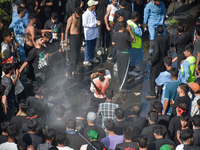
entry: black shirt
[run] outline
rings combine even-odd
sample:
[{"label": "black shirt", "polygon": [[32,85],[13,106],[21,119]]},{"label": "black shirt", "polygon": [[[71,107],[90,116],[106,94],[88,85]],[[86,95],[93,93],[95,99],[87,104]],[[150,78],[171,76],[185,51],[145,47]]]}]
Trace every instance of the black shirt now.
[{"label": "black shirt", "polygon": [[195,129],[193,139],[193,144],[197,146],[200,146],[200,129]]},{"label": "black shirt", "polygon": [[114,23],[118,22],[117,17],[116,19],[116,15],[119,13],[122,13],[124,17],[124,20],[125,22],[130,19],[130,15],[131,13],[127,10],[125,8],[121,8],[121,9],[116,11],[115,14],[114,21],[113,19]]},{"label": "black shirt", "polygon": [[160,139],[155,140],[155,142],[149,145],[148,150],[160,150],[160,146],[161,147],[166,144],[171,145],[175,148],[176,146],[174,142],[171,140],[162,138]]},{"label": "black shirt", "polygon": [[106,9],[109,3],[109,0],[98,0],[98,5],[97,3],[96,10],[97,20],[102,21],[100,22],[104,23],[104,17],[106,13]]},{"label": "black shirt", "polygon": [[116,146],[115,150],[127,150],[125,149],[130,150],[139,150],[139,148],[137,144],[137,142],[125,142],[117,145]]},{"label": "black shirt", "polygon": [[187,96],[182,96],[184,97],[179,97],[175,99],[172,111],[172,114],[175,116],[177,116],[176,110],[177,106],[181,103],[186,103],[189,109],[190,104],[190,100],[191,101],[189,97]]},{"label": "black shirt", "polygon": [[197,58],[198,53],[200,53],[200,38],[197,38],[195,43],[194,46],[194,56],[197,60]]},{"label": "black shirt", "polygon": [[29,53],[25,61],[25,62],[29,62],[33,64],[32,65],[34,69],[34,73],[46,73],[48,69],[47,54],[46,50],[44,49],[46,48],[41,47],[43,48],[38,49],[34,47]]},{"label": "black shirt", "polygon": [[114,32],[113,37],[113,42],[115,43],[116,49],[119,51],[128,52],[130,51],[131,41],[132,43],[134,39],[133,38],[128,35],[130,34],[119,32]]},{"label": "black shirt", "polygon": [[56,131],[60,130],[65,132],[66,130],[66,122],[65,122],[62,120],[55,120],[55,121],[50,123],[49,126],[49,128],[52,128],[56,130]]},{"label": "black shirt", "polygon": [[170,123],[171,116],[167,115],[160,115],[159,114],[157,123],[161,125],[164,125],[168,130],[169,121]]},{"label": "black shirt", "polygon": [[199,146],[189,145],[184,145],[184,150],[199,150],[200,148]]},{"label": "black shirt", "polygon": [[13,116],[11,119],[10,123],[15,124],[18,128],[18,134],[20,134],[22,129],[22,125],[25,123],[27,123],[28,119],[27,120],[27,116]]},{"label": "black shirt", "polygon": [[123,128],[126,126],[132,127],[133,128],[134,127],[133,122],[124,120],[122,121],[118,121],[115,123],[115,127],[114,130],[115,134],[119,135],[123,135]]},{"label": "black shirt", "polygon": [[4,135],[0,135],[0,144],[4,143],[8,141],[8,136]]},{"label": "black shirt", "polygon": [[142,129],[147,125],[147,121],[146,118],[137,116],[132,116],[130,117],[129,117],[125,120],[130,121],[132,121],[134,125],[134,127],[138,127],[140,130],[144,130]]},{"label": "black shirt", "polygon": [[67,134],[67,139],[66,146],[70,146],[69,147],[74,149],[75,150],[79,150],[82,145],[87,144],[87,143],[80,135],[76,134]]}]

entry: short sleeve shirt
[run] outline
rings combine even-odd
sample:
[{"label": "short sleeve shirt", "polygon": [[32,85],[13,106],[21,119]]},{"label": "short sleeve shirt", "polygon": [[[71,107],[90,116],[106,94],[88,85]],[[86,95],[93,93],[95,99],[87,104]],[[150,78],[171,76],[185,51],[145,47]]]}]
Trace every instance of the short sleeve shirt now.
[{"label": "short sleeve shirt", "polygon": [[5,44],[3,41],[1,44],[1,55],[2,61],[4,58],[8,58],[11,54],[11,50],[9,44]]}]

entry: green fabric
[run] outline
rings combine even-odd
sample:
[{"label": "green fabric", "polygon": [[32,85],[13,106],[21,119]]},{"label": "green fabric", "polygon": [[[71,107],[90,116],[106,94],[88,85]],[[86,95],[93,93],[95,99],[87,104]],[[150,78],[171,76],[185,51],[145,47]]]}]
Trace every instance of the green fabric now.
[{"label": "green fabric", "polygon": [[[170,145],[166,144],[164,145],[161,147],[160,146],[160,150],[171,150],[171,149]],[[174,147],[172,145],[173,149],[174,150]]]},{"label": "green fabric", "polygon": [[45,82],[46,76],[44,73],[35,73],[35,78],[38,85],[41,85]]},{"label": "green fabric", "polygon": [[90,140],[98,139],[99,136],[97,131],[95,130],[91,130],[87,132],[88,137],[89,135]]},{"label": "green fabric", "polygon": [[126,51],[122,51],[116,50],[122,53],[123,53],[127,54],[131,52]]}]

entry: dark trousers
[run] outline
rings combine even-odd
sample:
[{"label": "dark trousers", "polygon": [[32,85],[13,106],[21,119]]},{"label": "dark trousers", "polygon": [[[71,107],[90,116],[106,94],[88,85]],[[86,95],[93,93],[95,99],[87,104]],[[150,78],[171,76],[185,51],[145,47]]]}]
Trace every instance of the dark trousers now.
[{"label": "dark trousers", "polygon": [[70,43],[71,57],[69,66],[68,73],[69,74],[71,75],[73,71],[76,71],[78,62],[79,55],[80,51],[81,43],[81,35],[79,34],[75,35],[70,35]]},{"label": "dark trousers", "polygon": [[[31,63],[29,61],[28,64],[26,68],[27,68],[27,78],[33,81],[35,81],[34,69]],[[26,57],[27,57],[29,53],[34,47],[34,46],[25,45],[27,44],[25,42],[24,47],[26,55]]]},{"label": "dark trousers", "polygon": [[107,32],[106,37],[106,41],[107,53],[107,57],[112,57],[112,48],[113,50],[112,44],[112,40],[114,28],[114,26],[110,26],[111,31],[109,32]]},{"label": "dark trousers", "polygon": [[117,52],[117,61],[118,75],[119,89],[126,89],[127,87],[128,73],[130,61],[130,54],[128,53],[129,54],[125,53],[122,53],[118,51]]},{"label": "dark trousers", "polygon": [[184,54],[180,54],[176,56],[178,57],[177,61],[177,68],[179,68],[180,70],[181,61],[186,59],[185,55]]},{"label": "dark trousers", "polygon": [[153,66],[151,66],[150,71],[150,95],[152,96],[156,96],[155,90],[155,86],[156,86],[155,80],[158,76],[159,75],[158,68]]},{"label": "dark trousers", "polygon": [[100,48],[103,47],[105,48],[105,44],[106,32],[106,27],[105,23],[101,23],[101,24],[98,28],[99,33],[99,37],[97,39],[96,45],[96,49],[97,51],[102,49]]}]

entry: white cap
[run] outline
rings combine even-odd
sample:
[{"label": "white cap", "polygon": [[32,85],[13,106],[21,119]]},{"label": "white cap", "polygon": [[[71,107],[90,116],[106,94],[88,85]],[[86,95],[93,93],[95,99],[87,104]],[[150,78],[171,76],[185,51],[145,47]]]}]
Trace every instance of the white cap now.
[{"label": "white cap", "polygon": [[93,0],[89,0],[87,3],[89,7],[95,5],[99,4],[98,3],[98,1]]}]

